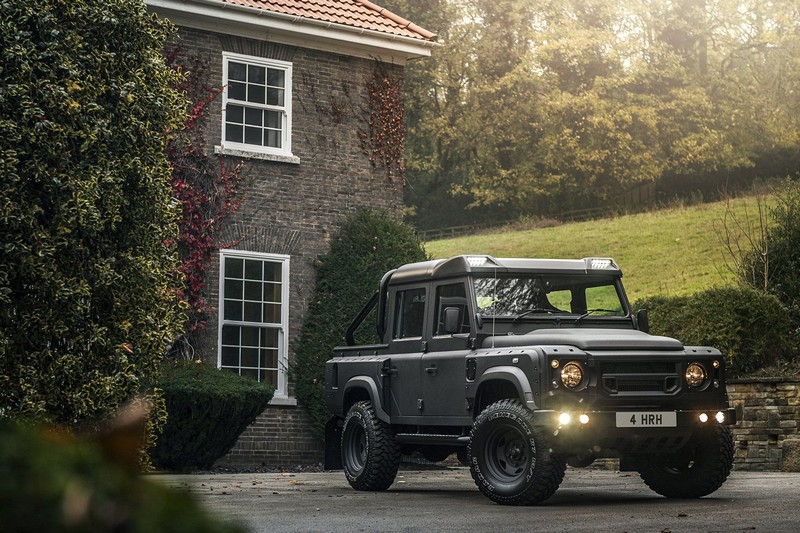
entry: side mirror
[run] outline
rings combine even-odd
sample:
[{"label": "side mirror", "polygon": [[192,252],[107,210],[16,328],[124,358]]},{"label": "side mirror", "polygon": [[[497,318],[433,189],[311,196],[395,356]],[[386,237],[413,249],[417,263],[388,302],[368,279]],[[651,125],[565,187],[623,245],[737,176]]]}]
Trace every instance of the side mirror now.
[{"label": "side mirror", "polygon": [[637,327],[641,332],[649,333],[649,320],[648,313],[647,309],[641,309],[637,311]]},{"label": "side mirror", "polygon": [[446,307],[444,310],[444,332],[447,334],[455,334],[460,332],[460,318],[461,313],[459,307]]}]

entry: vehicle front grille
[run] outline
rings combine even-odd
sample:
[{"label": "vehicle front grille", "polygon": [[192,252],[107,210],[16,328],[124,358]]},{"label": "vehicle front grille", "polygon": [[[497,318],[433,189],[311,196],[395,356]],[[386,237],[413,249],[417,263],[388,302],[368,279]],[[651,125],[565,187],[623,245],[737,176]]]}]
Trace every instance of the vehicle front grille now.
[{"label": "vehicle front grille", "polygon": [[606,393],[613,395],[661,394],[672,395],[678,392],[681,384],[675,363],[666,362],[608,362],[600,365],[602,386]]}]

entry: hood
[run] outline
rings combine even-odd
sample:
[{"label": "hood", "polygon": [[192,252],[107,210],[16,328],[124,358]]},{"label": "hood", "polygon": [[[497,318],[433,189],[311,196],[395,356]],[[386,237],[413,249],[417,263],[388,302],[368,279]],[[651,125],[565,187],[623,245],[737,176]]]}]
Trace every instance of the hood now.
[{"label": "hood", "polygon": [[683,345],[680,341],[667,337],[655,336],[636,330],[598,329],[582,328],[560,329],[539,329],[523,335],[508,335],[489,337],[483,342],[483,348],[496,347],[529,346],[542,345],[564,345],[573,346],[585,351],[598,350],[683,350]]}]

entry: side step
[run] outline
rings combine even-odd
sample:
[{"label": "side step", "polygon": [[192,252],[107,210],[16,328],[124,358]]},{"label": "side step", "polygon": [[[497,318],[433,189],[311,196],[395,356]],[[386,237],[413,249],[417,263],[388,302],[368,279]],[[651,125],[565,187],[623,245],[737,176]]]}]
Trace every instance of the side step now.
[{"label": "side step", "polygon": [[440,434],[399,433],[396,436],[397,441],[404,444],[420,444],[459,447],[466,447],[469,441],[469,437],[467,436]]}]

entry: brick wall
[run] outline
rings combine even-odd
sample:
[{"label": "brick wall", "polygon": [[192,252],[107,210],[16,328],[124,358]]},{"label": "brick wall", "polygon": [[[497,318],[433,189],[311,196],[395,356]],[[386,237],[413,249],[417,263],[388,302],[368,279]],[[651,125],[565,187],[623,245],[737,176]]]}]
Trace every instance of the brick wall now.
[{"label": "brick wall", "polygon": [[224,457],[217,461],[215,466],[228,467],[245,467],[249,468],[262,466],[277,467],[287,467],[301,465],[317,465],[323,463],[324,455],[322,440],[310,431],[310,418],[305,408],[294,406],[269,406],[258,418],[240,437],[233,449]]},{"label": "brick wall", "polygon": [[735,468],[741,470],[796,470],[794,457],[800,444],[800,434],[798,434],[798,420],[800,420],[800,381],[783,381],[771,379],[755,379],[751,380],[734,380],[728,384],[729,402],[736,408],[738,424],[732,428],[735,444]]},{"label": "brick wall", "polygon": [[[236,243],[232,248],[256,252],[290,255],[288,347],[290,366],[294,357],[292,346],[298,337],[315,281],[314,260],[328,251],[329,240],[345,216],[364,206],[388,210],[399,214],[403,205],[401,188],[388,180],[383,170],[372,166],[360,146],[357,132],[365,127],[367,85],[376,67],[375,59],[365,59],[181,27],[179,45],[186,54],[201,57],[209,65],[210,85],[219,86],[222,82],[222,51],[292,62],[292,153],[300,162],[279,162],[253,158],[245,160],[244,173],[247,179],[246,198],[238,211],[229,219],[221,242]],[[301,406],[270,406],[243,435],[223,463],[253,466],[307,464],[321,461],[321,443],[310,436],[308,415]],[[205,333],[194,340],[195,355],[210,364],[217,364],[217,315],[210,315]],[[222,103],[219,97],[209,106],[209,119],[206,125],[207,152],[212,155],[221,138]],[[207,268],[206,300],[216,308],[219,296],[219,260],[218,255]],[[393,76],[403,76],[402,66],[386,64],[384,69]],[[242,159],[225,156],[230,165]],[[289,383],[289,397],[294,394]]]}]

